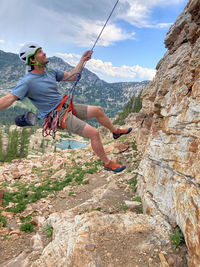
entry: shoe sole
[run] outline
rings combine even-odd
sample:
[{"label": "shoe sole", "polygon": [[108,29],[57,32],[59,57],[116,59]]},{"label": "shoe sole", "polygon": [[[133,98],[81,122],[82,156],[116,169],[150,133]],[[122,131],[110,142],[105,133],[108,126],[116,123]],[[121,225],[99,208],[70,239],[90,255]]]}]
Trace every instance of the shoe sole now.
[{"label": "shoe sole", "polygon": [[104,169],[108,171],[112,171],[117,173],[122,171],[127,167],[125,166],[121,166],[123,167],[119,167],[115,169],[113,169],[108,167],[104,167]]},{"label": "shoe sole", "polygon": [[128,134],[132,131],[132,127],[131,129],[130,127],[126,133],[116,134],[113,133],[113,137],[114,139],[118,139],[120,136]]}]

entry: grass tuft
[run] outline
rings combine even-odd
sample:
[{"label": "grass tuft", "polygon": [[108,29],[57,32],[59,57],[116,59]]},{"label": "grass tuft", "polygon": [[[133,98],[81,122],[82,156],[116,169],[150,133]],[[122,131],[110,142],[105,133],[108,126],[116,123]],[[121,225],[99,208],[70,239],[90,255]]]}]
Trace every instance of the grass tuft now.
[{"label": "grass tuft", "polygon": [[29,223],[26,223],[20,226],[20,231],[24,231],[25,232],[30,233],[34,231],[34,225],[33,227],[32,223],[28,222]]},{"label": "grass tuft", "polygon": [[48,238],[49,236],[49,238],[52,237],[53,233],[53,227],[51,225],[47,225],[45,228],[45,232]]},{"label": "grass tuft", "polygon": [[185,244],[185,240],[182,232],[180,228],[179,227],[178,225],[175,229],[174,233],[171,235],[171,239],[173,244],[173,246],[175,249],[178,248],[182,248],[183,244]]}]

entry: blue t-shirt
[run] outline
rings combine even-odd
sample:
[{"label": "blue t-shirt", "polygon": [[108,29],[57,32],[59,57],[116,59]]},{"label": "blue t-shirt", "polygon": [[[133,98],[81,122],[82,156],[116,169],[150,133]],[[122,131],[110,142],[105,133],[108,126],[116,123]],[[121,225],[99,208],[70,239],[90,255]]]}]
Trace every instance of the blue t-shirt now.
[{"label": "blue t-shirt", "polygon": [[63,96],[59,93],[57,83],[61,81],[65,73],[56,69],[45,69],[45,74],[34,74],[29,72],[21,79],[17,85],[10,93],[16,96],[21,100],[27,96],[36,107],[39,110],[40,116],[38,117],[43,118],[56,108],[56,107],[60,102]]}]

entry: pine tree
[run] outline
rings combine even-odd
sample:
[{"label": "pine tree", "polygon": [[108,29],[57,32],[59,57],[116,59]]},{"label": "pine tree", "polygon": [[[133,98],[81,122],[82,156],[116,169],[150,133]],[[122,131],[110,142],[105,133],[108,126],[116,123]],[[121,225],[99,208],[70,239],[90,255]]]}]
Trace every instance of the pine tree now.
[{"label": "pine tree", "polygon": [[3,139],[2,141],[3,135],[1,130],[0,133],[0,161],[3,161],[4,157],[3,146]]},{"label": "pine tree", "polygon": [[117,119],[112,123],[122,125],[125,123],[124,121],[127,116],[131,113],[133,113],[131,112],[137,113],[141,110],[142,106],[142,101],[141,96],[142,92],[140,92],[140,93],[137,97],[134,95],[132,96],[130,100],[125,106],[122,112],[118,114],[118,115]]},{"label": "pine tree", "polygon": [[2,136],[2,132],[0,130],[0,155],[2,153],[3,149]]},{"label": "pine tree", "polygon": [[13,160],[13,159],[26,157],[28,154],[29,141],[31,133],[28,129],[24,127],[21,131],[21,128],[20,131],[16,129],[8,131],[8,144],[7,148],[5,152],[3,151],[3,147],[2,140],[3,134],[4,133],[0,132],[0,161],[4,162]]},{"label": "pine tree", "polygon": [[5,158],[7,161],[11,161],[13,159],[17,158],[18,154],[18,145],[19,137],[17,129],[13,129],[15,130],[10,131],[8,135],[8,145],[6,154]]},{"label": "pine tree", "polygon": [[141,93],[135,98],[135,102],[134,105],[132,109],[132,113],[133,112],[137,113],[141,110],[142,106]]},{"label": "pine tree", "polygon": [[30,134],[29,130],[24,127],[21,132],[19,142],[19,153],[18,155],[20,158],[27,157],[28,153],[28,149],[29,145]]},{"label": "pine tree", "polygon": [[45,142],[43,138],[40,145],[41,151],[44,155],[45,149]]}]

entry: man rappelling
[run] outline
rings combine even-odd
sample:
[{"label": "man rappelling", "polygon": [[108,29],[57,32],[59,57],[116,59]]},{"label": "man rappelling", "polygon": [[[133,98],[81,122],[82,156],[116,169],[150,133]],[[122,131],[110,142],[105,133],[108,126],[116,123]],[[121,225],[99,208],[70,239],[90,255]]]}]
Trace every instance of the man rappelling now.
[{"label": "man rappelling", "polygon": [[31,67],[30,71],[20,80],[15,88],[8,94],[0,98],[0,110],[5,109],[12,105],[15,101],[24,99],[26,96],[33,103],[38,110],[40,118],[47,119],[49,115],[55,112],[58,114],[58,119],[56,122],[56,127],[60,128],[90,139],[92,148],[94,152],[102,161],[106,170],[116,172],[121,172],[126,168],[125,166],[114,162],[108,159],[102,144],[98,130],[84,121],[95,117],[100,124],[110,130],[115,140],[122,135],[130,133],[132,128],[121,129],[114,126],[104,112],[101,107],[81,104],[73,104],[73,108],[70,109],[66,103],[62,103],[62,95],[59,93],[57,83],[68,79],[70,81],[75,81],[79,73],[81,73],[86,62],[91,59],[93,50],[89,50],[84,52],[78,64],[69,72],[62,71],[51,68],[52,69],[47,68],[48,59],[45,52],[43,52],[42,47],[34,43],[30,43],[23,46],[20,51],[19,54],[20,59],[26,64]]}]

